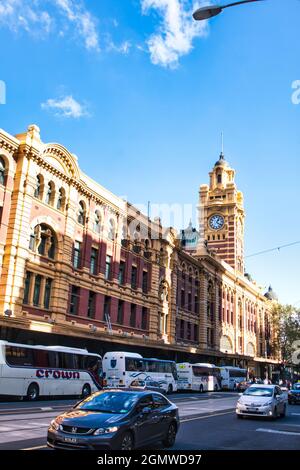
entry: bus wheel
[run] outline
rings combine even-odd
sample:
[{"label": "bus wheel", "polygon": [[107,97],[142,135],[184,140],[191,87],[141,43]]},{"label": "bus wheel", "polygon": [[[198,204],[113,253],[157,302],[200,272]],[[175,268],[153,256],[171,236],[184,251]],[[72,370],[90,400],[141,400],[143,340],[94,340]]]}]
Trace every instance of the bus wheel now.
[{"label": "bus wheel", "polygon": [[29,385],[26,396],[29,401],[34,401],[38,399],[39,395],[39,388],[37,384],[33,383]]},{"label": "bus wheel", "polygon": [[200,387],[199,391],[201,392],[199,393],[203,393],[204,389],[203,390],[203,386],[201,383]]},{"label": "bus wheel", "polygon": [[170,394],[173,392],[173,388],[172,384],[169,384],[167,393]]},{"label": "bus wheel", "polygon": [[82,398],[84,398],[88,397],[91,393],[91,388],[89,384],[85,384],[83,387],[81,395]]}]

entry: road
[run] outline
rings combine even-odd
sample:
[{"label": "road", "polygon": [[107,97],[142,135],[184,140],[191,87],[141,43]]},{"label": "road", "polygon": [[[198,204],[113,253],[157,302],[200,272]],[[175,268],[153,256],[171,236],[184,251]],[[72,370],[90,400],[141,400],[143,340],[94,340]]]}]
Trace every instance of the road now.
[{"label": "road", "polygon": [[[288,412],[285,418],[274,421],[254,418],[241,420],[237,420],[234,412],[234,408],[238,397],[236,393],[220,392],[213,392],[204,394],[175,394],[168,397],[178,405],[181,422],[181,427],[179,431],[174,449],[179,450],[252,450],[256,449],[273,450],[277,449],[294,450],[300,450],[300,406],[288,406]],[[22,402],[0,402],[0,450],[8,449],[13,450],[21,449],[25,450],[46,450],[46,433],[49,422],[61,412],[71,407],[76,400],[45,400],[34,403]]]}]

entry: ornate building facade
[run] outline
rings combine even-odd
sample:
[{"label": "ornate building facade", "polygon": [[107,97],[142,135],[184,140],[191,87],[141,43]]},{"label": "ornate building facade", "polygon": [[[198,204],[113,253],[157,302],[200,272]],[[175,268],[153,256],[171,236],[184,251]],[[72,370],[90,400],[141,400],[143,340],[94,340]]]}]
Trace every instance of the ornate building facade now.
[{"label": "ornate building facade", "polygon": [[159,220],[152,221],[133,206],[116,196],[88,177],[80,170],[76,156],[59,144],[43,144],[38,126],[31,125],[25,133],[13,137],[0,129],[0,339],[37,344],[61,344],[86,348],[101,353],[114,349],[134,351],[147,355],[184,360],[244,365],[253,369],[253,373],[262,375],[267,368],[275,367],[278,361],[272,354],[272,326],[270,320],[270,311],[273,300],[264,296],[261,290],[244,275],[243,246],[244,219],[243,196],[235,187],[234,174],[222,155],[210,175],[210,185],[200,187],[200,237],[194,251],[187,250],[173,229],[164,230]]}]

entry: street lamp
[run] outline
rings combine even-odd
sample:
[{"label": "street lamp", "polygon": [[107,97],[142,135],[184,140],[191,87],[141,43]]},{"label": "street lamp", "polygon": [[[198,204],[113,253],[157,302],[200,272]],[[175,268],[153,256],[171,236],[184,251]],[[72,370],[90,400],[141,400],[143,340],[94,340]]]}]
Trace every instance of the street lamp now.
[{"label": "street lamp", "polygon": [[263,0],[244,0],[240,1],[224,5],[220,5],[212,6],[214,5],[198,8],[193,14],[193,18],[198,21],[205,20],[215,16],[219,14],[226,8],[239,5],[246,3],[258,2],[259,1],[265,1]]}]

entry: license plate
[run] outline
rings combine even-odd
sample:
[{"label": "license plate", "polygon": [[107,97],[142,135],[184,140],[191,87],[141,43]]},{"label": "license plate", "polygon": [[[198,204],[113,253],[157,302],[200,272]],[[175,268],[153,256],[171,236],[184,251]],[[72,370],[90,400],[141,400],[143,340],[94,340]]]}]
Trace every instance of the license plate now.
[{"label": "license plate", "polygon": [[254,412],[256,411],[256,408],[249,408],[246,410]]},{"label": "license plate", "polygon": [[64,440],[65,442],[70,443],[77,443],[77,439],[75,438],[65,437]]}]

